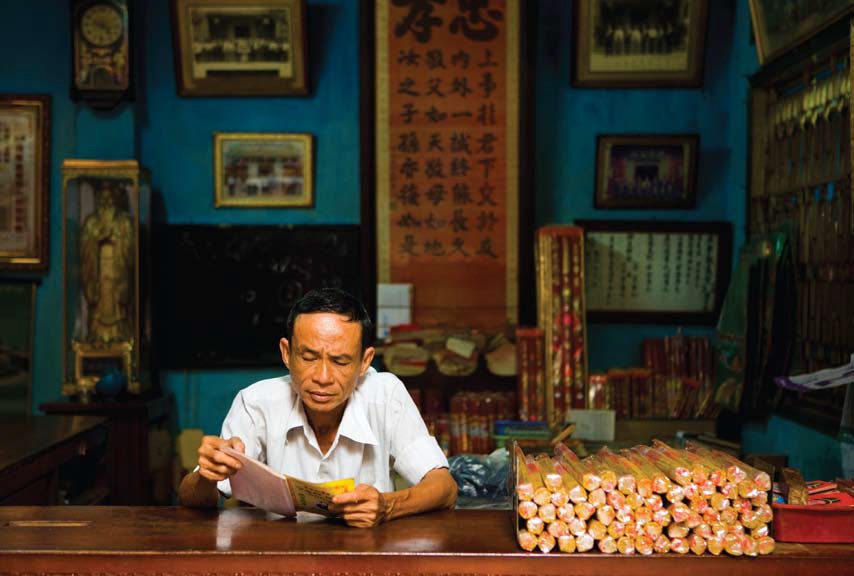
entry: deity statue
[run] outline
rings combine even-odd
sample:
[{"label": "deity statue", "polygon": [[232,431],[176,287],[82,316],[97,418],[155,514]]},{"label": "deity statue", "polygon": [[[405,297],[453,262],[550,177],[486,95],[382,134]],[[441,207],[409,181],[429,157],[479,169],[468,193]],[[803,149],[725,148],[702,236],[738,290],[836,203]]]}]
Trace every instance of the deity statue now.
[{"label": "deity statue", "polygon": [[82,291],[87,304],[87,333],[84,340],[95,343],[105,343],[130,340],[133,336],[132,329],[134,286],[133,279],[134,269],[133,222],[126,210],[117,205],[117,195],[121,193],[120,186],[103,179],[95,193],[96,210],[84,220],[80,242]]}]

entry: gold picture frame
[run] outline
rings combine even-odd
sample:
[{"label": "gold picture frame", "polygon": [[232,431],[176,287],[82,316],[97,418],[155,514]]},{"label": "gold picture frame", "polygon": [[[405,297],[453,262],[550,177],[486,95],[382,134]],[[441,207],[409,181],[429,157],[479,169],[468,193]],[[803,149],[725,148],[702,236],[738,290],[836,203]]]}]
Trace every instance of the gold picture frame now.
[{"label": "gold picture frame", "polygon": [[749,0],[749,3],[759,62],[762,66],[792,48],[800,44],[816,33],[826,28],[854,9],[850,0],[831,0],[824,2],[822,9],[814,6],[820,3],[796,2],[782,2],[778,0]]},{"label": "gold picture frame", "polygon": [[173,38],[177,89],[180,96],[274,96],[307,95],[309,91],[306,0],[172,0]]},{"label": "gold picture frame", "polygon": [[64,396],[87,395],[98,378],[84,374],[80,380],[78,351],[91,359],[96,352],[108,357],[124,353],[125,343],[131,347],[127,389],[130,394],[140,394],[150,387],[151,342],[149,260],[143,256],[150,245],[150,174],[135,160],[99,160],[65,159],[62,164],[63,202],[63,377],[62,392]]},{"label": "gold picture frame", "polygon": [[267,207],[312,208],[314,204],[313,175],[313,137],[309,134],[283,133],[218,133],[214,134],[214,165],[215,207]]},{"label": "gold picture frame", "polygon": [[50,115],[50,95],[17,95],[5,94],[0,96],[0,269],[11,270],[31,270],[46,271],[48,267],[49,251]]},{"label": "gold picture frame", "polygon": [[581,87],[602,87],[606,88],[629,87],[698,87],[702,85],[705,36],[708,13],[708,0],[577,0],[574,17],[575,37],[575,52],[573,60],[573,85]]},{"label": "gold picture frame", "polygon": [[105,343],[89,343],[72,341],[72,349],[75,357],[74,374],[75,384],[78,390],[82,392],[91,393],[98,380],[107,372],[113,370],[119,371],[125,375],[130,389],[134,388],[134,375],[133,358],[134,346],[133,341],[129,341]]}]

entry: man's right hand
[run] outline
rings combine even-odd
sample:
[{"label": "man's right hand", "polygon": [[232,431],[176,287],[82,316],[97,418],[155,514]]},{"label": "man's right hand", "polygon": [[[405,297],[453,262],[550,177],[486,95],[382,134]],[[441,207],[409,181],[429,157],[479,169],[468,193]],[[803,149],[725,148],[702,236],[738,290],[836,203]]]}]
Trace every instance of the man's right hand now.
[{"label": "man's right hand", "polygon": [[199,475],[210,482],[219,482],[235,474],[241,467],[241,463],[221,450],[227,446],[241,453],[245,453],[245,447],[243,442],[240,438],[235,436],[228,439],[224,439],[217,436],[204,436],[198,451],[199,455]]}]

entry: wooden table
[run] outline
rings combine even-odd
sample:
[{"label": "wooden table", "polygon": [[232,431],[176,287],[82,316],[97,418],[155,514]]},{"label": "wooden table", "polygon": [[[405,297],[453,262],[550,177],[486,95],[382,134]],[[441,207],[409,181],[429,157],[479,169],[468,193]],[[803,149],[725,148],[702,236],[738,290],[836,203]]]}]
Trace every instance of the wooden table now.
[{"label": "wooden table", "polygon": [[796,574],[800,576],[851,574],[854,567],[854,545],[814,545],[780,544],[773,555],[755,558],[738,558],[671,554],[647,557],[631,556],[532,554],[521,552],[516,545],[507,511],[472,510],[440,512],[402,519],[371,529],[352,529],[337,521],[302,522],[273,518],[256,509],[207,510],[159,507],[0,507],[0,574],[150,575],[165,576],[174,575],[339,574],[460,574],[509,575],[513,574],[610,576],[651,574],[665,576],[686,574],[727,576]]},{"label": "wooden table", "polygon": [[59,467],[91,449],[106,433],[102,426],[104,419],[96,417],[50,416],[29,416],[3,415],[0,421],[0,505],[20,504],[58,504]]}]

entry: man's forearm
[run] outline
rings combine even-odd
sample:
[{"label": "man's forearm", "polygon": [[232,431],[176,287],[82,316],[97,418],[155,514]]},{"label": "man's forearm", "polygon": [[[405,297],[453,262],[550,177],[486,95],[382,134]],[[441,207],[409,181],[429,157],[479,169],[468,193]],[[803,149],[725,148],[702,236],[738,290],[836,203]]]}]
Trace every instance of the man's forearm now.
[{"label": "man's forearm", "polygon": [[216,483],[204,478],[196,471],[186,475],[183,479],[179,487],[178,494],[179,501],[182,505],[195,508],[214,507],[218,505],[219,501],[219,494]]},{"label": "man's forearm", "polygon": [[389,509],[385,517],[385,521],[433,510],[453,508],[457,498],[457,485],[447,468],[438,468],[428,472],[418,484],[407,489],[385,494]]}]

